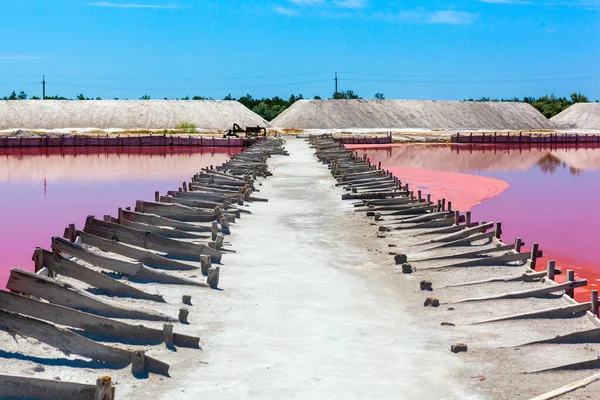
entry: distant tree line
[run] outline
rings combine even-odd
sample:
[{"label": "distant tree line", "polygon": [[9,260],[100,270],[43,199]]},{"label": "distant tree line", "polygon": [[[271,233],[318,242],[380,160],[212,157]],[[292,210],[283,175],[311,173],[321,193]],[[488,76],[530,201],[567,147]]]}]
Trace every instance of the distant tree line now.
[{"label": "distant tree line", "polygon": [[530,104],[543,114],[545,117],[550,118],[560,113],[575,103],[582,103],[589,102],[589,99],[584,95],[578,92],[576,92],[571,94],[569,98],[563,97],[556,97],[554,94],[550,95],[546,95],[538,98],[530,97],[506,99],[492,99],[488,97],[484,97],[476,100],[472,99],[468,99],[464,101],[489,102],[521,102]]},{"label": "distant tree line", "polygon": [[[577,92],[571,94],[569,98],[552,95],[546,95],[538,98],[530,97],[506,99],[496,99],[485,97],[478,99],[467,99],[464,101],[487,102],[521,102],[530,104],[541,112],[545,117],[550,118],[556,115],[575,103],[589,102],[589,100],[584,94]],[[230,93],[222,100],[236,100],[268,121],[272,120],[296,102],[305,98],[301,94],[296,95],[292,94],[287,100],[278,96],[270,98],[254,98],[251,94],[247,94],[236,99]],[[363,99],[352,90],[332,93],[331,99]],[[2,97],[2,100],[28,100],[28,95],[23,91],[18,92],[14,91],[8,96]],[[172,100],[214,100],[211,98],[197,95],[192,97],[187,96]],[[92,98],[80,94],[74,99],[79,100],[102,100],[100,97]],[[70,100],[62,96],[53,95],[55,96],[46,96],[46,100]],[[380,100],[384,100],[385,96],[381,93],[376,93],[373,99]],[[141,96],[140,100],[152,100],[148,94]],[[30,100],[41,100],[36,96],[32,96]],[[314,96],[313,99],[320,100],[320,96]],[[117,97],[113,100],[119,100]]]}]

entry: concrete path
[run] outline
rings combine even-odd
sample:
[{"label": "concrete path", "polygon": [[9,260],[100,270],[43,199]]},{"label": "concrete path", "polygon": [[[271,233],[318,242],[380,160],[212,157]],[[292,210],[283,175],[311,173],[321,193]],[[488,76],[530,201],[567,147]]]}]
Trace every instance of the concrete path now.
[{"label": "concrete path", "polygon": [[341,189],[336,188],[327,167],[317,162],[306,141],[288,138],[289,157],[278,156],[269,160],[275,175],[264,182],[259,196],[269,198],[269,202],[252,205],[252,215],[244,215],[230,239],[238,253],[226,256],[222,270],[222,291],[201,296],[194,308],[202,307],[201,335],[205,348],[201,357],[188,359],[172,367],[174,379],[162,381],[149,398],[197,399],[464,399],[470,397],[453,384],[451,371],[461,365],[456,356],[427,350],[428,336],[436,333],[422,332],[407,313],[402,291],[390,264],[382,265],[383,254],[367,250],[376,246],[373,230],[367,221],[354,213],[350,204],[341,201]]}]

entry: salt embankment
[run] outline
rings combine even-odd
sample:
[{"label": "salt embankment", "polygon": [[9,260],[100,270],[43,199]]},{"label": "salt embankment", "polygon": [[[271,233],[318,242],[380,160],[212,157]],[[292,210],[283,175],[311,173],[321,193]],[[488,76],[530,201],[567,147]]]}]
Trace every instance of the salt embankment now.
[{"label": "salt embankment", "polygon": [[269,126],[268,122],[237,101],[214,101],[202,100],[198,101],[172,100],[90,100],[81,101],[61,100],[30,100],[28,101],[0,101],[0,129],[62,129],[66,128],[83,129],[95,128],[100,129],[174,129],[182,122],[194,124],[198,129],[209,130],[219,130],[230,128],[235,122],[242,126]]},{"label": "salt embankment", "polygon": [[299,100],[271,122],[272,126],[280,128],[313,129],[418,129],[441,130],[523,130],[556,129],[555,123],[547,119],[532,106],[524,103],[491,102],[440,101],[430,100]]},{"label": "salt embankment", "polygon": [[600,103],[576,103],[550,119],[552,121],[560,126],[567,128],[589,129],[600,130]]}]

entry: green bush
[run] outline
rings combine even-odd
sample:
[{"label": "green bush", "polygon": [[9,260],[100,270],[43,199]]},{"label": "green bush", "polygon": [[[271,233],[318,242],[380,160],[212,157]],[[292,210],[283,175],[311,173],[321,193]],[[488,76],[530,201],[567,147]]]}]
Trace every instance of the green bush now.
[{"label": "green bush", "polygon": [[180,122],[176,127],[178,130],[182,130],[188,133],[196,133],[197,128],[196,124],[189,122]]}]

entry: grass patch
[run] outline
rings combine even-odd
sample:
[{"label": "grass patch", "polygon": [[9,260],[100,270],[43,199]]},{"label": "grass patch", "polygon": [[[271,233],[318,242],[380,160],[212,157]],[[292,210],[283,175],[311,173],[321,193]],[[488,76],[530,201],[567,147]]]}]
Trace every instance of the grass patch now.
[{"label": "grass patch", "polygon": [[176,129],[181,130],[187,133],[196,133],[197,129],[197,128],[196,124],[189,122],[180,122],[176,127]]}]

